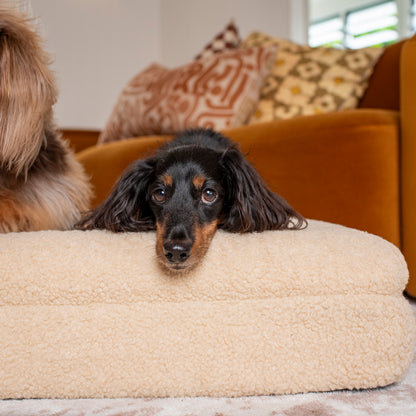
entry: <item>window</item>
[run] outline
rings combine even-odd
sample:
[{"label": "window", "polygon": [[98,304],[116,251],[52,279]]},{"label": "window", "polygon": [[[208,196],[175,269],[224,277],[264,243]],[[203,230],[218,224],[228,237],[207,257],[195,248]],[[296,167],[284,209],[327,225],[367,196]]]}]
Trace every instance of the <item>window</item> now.
[{"label": "window", "polygon": [[309,28],[309,42],[310,46],[342,46],[344,37],[343,28],[343,21],[341,16],[334,16],[334,17],[318,22],[311,24]]},{"label": "window", "polygon": [[385,45],[396,41],[399,37],[398,30],[398,26],[397,5],[395,1],[390,1],[358,10],[347,12],[345,26],[345,35],[344,44],[347,48],[356,49],[371,46]]},{"label": "window", "polygon": [[[316,0],[310,0],[313,21],[309,27],[309,45],[314,46],[331,46],[355,49],[371,46],[383,46],[395,42],[401,37],[408,36],[416,30],[416,0],[368,1],[366,5],[360,6],[364,2],[337,0],[332,0],[330,7],[322,8],[323,1]],[[322,17],[330,11],[337,12],[331,16]],[[406,22],[399,22],[400,15]]]}]

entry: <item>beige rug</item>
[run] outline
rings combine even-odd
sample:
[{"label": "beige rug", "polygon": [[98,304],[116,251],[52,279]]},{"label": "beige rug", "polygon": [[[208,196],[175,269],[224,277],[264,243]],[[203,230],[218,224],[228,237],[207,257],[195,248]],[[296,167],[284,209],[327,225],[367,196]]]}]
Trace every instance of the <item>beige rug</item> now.
[{"label": "beige rug", "polygon": [[[375,415],[392,416],[416,416],[416,356],[413,361],[401,382],[384,388],[362,391],[343,391],[327,393],[313,393],[293,395],[251,397],[235,398],[205,398],[153,399],[93,399],[71,400],[10,400],[0,401],[0,416],[180,416],[332,416],[371,416]],[[416,316],[416,301],[411,301],[413,312]]]}]

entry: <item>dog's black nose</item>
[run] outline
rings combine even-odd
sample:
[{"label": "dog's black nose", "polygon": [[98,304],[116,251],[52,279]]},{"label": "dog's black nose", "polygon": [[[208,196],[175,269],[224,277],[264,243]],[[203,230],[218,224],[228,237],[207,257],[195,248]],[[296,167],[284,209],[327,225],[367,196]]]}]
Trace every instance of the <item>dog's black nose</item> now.
[{"label": "dog's black nose", "polygon": [[192,249],[192,241],[181,241],[179,242],[165,242],[163,246],[164,248],[164,252],[165,256],[169,262],[174,263],[182,263],[186,261],[189,257]]}]

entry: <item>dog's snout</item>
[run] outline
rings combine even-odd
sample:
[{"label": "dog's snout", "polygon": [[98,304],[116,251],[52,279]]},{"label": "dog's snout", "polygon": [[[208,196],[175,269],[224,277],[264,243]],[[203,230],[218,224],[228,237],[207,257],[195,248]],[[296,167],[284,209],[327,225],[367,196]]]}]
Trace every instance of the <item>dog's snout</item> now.
[{"label": "dog's snout", "polygon": [[189,258],[192,248],[192,241],[182,241],[178,242],[172,241],[165,242],[163,246],[164,250],[164,254],[167,260],[171,263],[183,263]]},{"label": "dog's snout", "polygon": [[181,242],[189,239],[189,234],[186,226],[182,224],[179,224],[175,226],[167,233],[167,239],[173,241],[179,241]]}]

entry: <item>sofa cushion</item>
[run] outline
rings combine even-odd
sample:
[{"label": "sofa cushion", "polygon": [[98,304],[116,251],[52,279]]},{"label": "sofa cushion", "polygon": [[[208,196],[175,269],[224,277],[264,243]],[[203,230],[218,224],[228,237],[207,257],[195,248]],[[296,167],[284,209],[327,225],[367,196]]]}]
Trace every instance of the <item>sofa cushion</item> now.
[{"label": "sofa cushion", "polygon": [[259,32],[253,32],[242,42],[241,47],[275,45],[279,47],[275,64],[262,89],[259,103],[256,111],[250,119],[251,123],[287,118],[302,115],[309,115],[354,108],[358,106],[359,102],[365,91],[374,66],[384,50],[383,48],[365,48],[357,50],[342,50],[334,48],[318,47],[314,48],[278,38],[274,38]]},{"label": "sofa cushion", "polygon": [[155,134],[172,134],[191,127],[210,127],[217,130],[240,125],[246,122],[251,115],[257,103],[260,90],[274,60],[276,50],[274,46],[244,49],[215,55],[209,58],[201,59],[175,69],[168,69],[157,64],[152,65],[135,76],[124,88],[99,139],[99,143],[108,142],[130,137]]},{"label": "sofa cushion", "polygon": [[415,330],[413,314],[408,301],[401,295],[408,277],[405,261],[396,247],[376,236],[328,223],[310,221],[309,228],[299,231],[275,231],[238,235],[218,231],[200,267],[183,275],[166,275],[159,268],[155,253],[155,233],[134,233],[114,234],[104,231],[53,231],[0,235],[0,398],[179,396],[229,396],[307,392],[376,387],[399,381],[411,362]]},{"label": "sofa cushion", "polygon": [[241,41],[238,28],[233,20],[231,20],[226,27],[213,38],[203,49],[194,59],[208,58],[216,54],[234,50],[238,47]]}]

